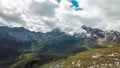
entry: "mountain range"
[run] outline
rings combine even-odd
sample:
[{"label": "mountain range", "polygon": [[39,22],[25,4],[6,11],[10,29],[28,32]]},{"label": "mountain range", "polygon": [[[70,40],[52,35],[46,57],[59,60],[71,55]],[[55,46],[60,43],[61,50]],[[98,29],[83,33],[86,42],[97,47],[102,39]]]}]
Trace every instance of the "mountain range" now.
[{"label": "mountain range", "polygon": [[[65,58],[69,56],[74,55],[81,52],[86,51],[93,49],[113,47],[119,47],[120,45],[120,32],[112,30],[103,30],[95,28],[92,28],[85,25],[84,24],[81,28],[85,30],[85,32],[78,33],[74,33],[74,35],[71,35],[66,33],[62,31],[58,28],[54,29],[51,31],[46,33],[30,31],[22,27],[17,27],[9,28],[11,27],[1,26],[0,29],[0,67],[5,68],[9,68],[6,66],[10,66],[13,68],[18,68],[16,67],[20,65],[18,64],[22,64],[21,66],[24,66],[20,68],[34,68],[35,63],[36,64],[40,64],[40,65],[53,61],[63,58]],[[22,60],[27,61],[23,63]],[[33,59],[30,57],[34,57],[34,59]],[[32,65],[28,65],[28,63],[30,64]],[[41,59],[43,60],[40,60]],[[33,61],[34,60],[34,63]]]}]

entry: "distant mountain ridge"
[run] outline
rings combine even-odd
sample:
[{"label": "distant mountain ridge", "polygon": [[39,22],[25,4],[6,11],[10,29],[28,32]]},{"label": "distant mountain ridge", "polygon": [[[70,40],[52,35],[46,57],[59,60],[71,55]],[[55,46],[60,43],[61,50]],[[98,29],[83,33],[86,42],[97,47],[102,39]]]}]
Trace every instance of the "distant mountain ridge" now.
[{"label": "distant mountain ridge", "polygon": [[[39,32],[36,32],[30,31],[22,27],[15,27],[11,28],[7,27],[0,27],[0,33],[4,34],[2,33],[7,34],[9,34],[7,35],[22,41],[26,41],[39,40],[42,36],[43,33]],[[6,35],[6,37],[7,37],[7,36]]]},{"label": "distant mountain ridge", "polygon": [[[4,37],[10,36],[16,39],[23,41],[29,41],[38,40],[49,37],[53,35],[54,36],[59,36],[61,34],[66,34],[66,35],[68,34],[62,31],[58,28],[54,29],[51,31],[46,33],[38,32],[30,31],[26,29],[23,27],[15,27],[11,28],[6,26],[1,26],[0,29],[0,36],[1,34],[0,38],[1,36]],[[102,29],[92,28],[85,25],[84,24],[81,28],[85,30],[87,32],[85,33],[77,33],[79,34],[74,33],[74,36],[78,37],[76,36],[79,35],[79,37],[83,37],[83,35],[88,37],[89,36],[94,37],[98,38],[96,37],[101,38],[105,38],[106,37],[110,42],[110,40],[114,42],[119,43],[120,39],[120,32],[112,30],[106,31],[100,30]]]}]

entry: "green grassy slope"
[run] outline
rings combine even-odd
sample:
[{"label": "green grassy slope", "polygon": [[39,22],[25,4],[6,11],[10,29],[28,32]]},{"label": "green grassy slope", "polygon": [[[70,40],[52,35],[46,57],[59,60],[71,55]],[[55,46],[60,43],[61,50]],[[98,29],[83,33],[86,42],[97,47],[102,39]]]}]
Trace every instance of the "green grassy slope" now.
[{"label": "green grassy slope", "polygon": [[111,48],[107,48],[99,49],[90,50],[85,52],[79,53],[66,59],[61,60],[47,64],[42,66],[38,66],[37,68],[120,68],[120,47],[115,47]]},{"label": "green grassy slope", "polygon": [[17,62],[11,66],[9,67],[12,68],[24,68],[28,66],[32,66],[33,65],[29,62],[39,61],[40,59],[36,57],[31,54],[26,54],[23,59],[22,57],[21,60]]},{"label": "green grassy slope", "polygon": [[[87,51],[78,53],[75,55],[76,54],[71,54],[70,57],[62,59],[60,58],[61,54],[62,53],[57,53],[57,56],[52,55],[50,56],[45,56],[47,57],[43,56],[41,59],[40,55],[37,55],[33,53],[31,54],[27,54],[24,56],[17,62],[13,64],[10,68],[120,68],[120,44],[116,44],[108,42],[103,40],[103,41],[98,42],[99,45],[100,43],[100,47],[101,46],[104,48],[94,49],[88,49]],[[62,55],[66,55],[67,53],[66,54],[62,54]],[[69,49],[68,51],[70,51]],[[60,57],[57,57],[58,56]]]}]

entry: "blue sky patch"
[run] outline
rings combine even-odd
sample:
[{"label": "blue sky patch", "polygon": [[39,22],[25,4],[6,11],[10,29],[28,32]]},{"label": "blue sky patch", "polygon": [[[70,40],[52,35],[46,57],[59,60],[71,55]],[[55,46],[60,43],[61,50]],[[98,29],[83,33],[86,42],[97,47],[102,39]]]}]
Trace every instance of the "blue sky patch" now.
[{"label": "blue sky patch", "polygon": [[60,0],[55,0],[59,3],[62,1]]},{"label": "blue sky patch", "polygon": [[[66,0],[72,4],[71,6],[70,4],[70,7],[77,11],[82,10],[84,9],[80,7],[77,0]],[[59,3],[63,0],[55,0]]]},{"label": "blue sky patch", "polygon": [[77,1],[78,0],[69,0],[72,4],[72,6],[79,7],[79,5]]},{"label": "blue sky patch", "polygon": [[84,9],[82,8],[78,7],[74,9],[77,11],[82,10]]},{"label": "blue sky patch", "polygon": [[82,10],[84,9],[80,7],[77,1],[78,0],[69,0],[69,3],[70,1],[72,5],[70,5],[70,7],[75,9],[76,11],[81,10]]}]

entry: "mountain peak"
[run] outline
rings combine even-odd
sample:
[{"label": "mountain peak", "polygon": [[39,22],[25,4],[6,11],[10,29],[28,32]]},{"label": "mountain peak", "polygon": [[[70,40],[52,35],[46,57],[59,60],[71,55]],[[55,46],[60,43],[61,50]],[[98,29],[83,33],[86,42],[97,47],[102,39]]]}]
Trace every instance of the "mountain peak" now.
[{"label": "mountain peak", "polygon": [[105,36],[105,31],[95,28],[92,28],[85,25],[83,25],[82,28],[89,34],[93,37],[96,36],[97,37],[104,38]]},{"label": "mountain peak", "polygon": [[56,28],[51,31],[46,33],[49,35],[58,36],[63,34],[66,33],[62,31],[58,28]]},{"label": "mountain peak", "polygon": [[14,31],[23,32],[27,32],[28,30],[28,32],[30,31],[23,27],[14,27],[12,28]]},{"label": "mountain peak", "polygon": [[60,32],[62,31],[58,28],[56,28],[51,31],[51,32],[55,33],[56,32]]}]

